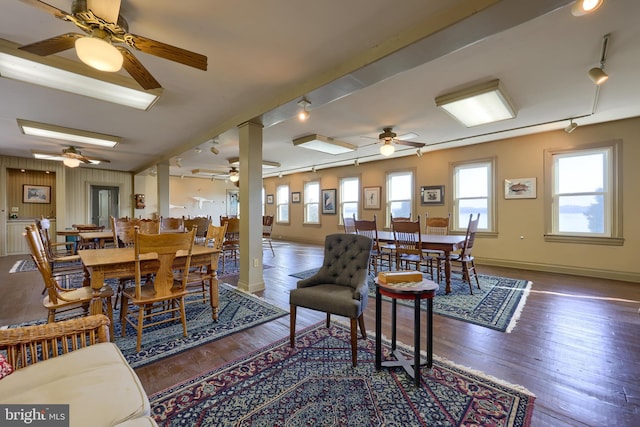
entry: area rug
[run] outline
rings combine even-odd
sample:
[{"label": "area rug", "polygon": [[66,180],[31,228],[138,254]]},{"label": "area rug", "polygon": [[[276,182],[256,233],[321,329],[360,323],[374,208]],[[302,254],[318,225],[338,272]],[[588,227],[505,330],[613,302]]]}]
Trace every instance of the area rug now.
[{"label": "area rug", "polygon": [[[330,329],[321,323],[297,334],[296,348],[292,349],[285,338],[223,366],[150,396],[152,416],[160,426],[308,426],[530,426],[535,397],[525,389],[467,369],[436,357],[432,369],[421,369],[421,387],[417,388],[402,368],[385,368],[377,373],[375,369],[375,339],[359,340],[357,368],[351,368],[349,329],[335,322]],[[390,358],[390,347],[386,342],[383,348],[383,358]],[[408,356],[412,349],[403,347]]]},{"label": "area rug", "polygon": [[[479,275],[481,289],[477,289],[474,281],[473,295],[469,295],[469,285],[463,281],[461,275],[452,275],[451,284],[452,291],[449,295],[445,295],[445,285],[441,285],[433,301],[433,312],[437,314],[460,320],[503,332],[511,332],[515,327],[525,303],[533,282],[529,281],[489,275]],[[291,276],[302,279],[312,276],[318,268],[291,274]],[[373,278],[369,277],[369,296],[375,299],[375,285]],[[405,300],[398,300],[398,304],[413,306],[413,301]],[[426,299],[422,304],[422,308],[426,311]]]},{"label": "area rug", "polygon": [[[255,326],[278,318],[287,314],[288,312],[253,295],[239,290],[227,284],[219,283],[219,317],[217,323],[212,320],[211,307],[209,303],[192,303],[186,304],[186,310],[188,337],[183,337],[182,326],[179,321],[166,323],[145,329],[142,336],[142,348],[140,352],[136,352],[136,331],[128,323],[125,337],[121,337],[121,324],[119,320],[120,310],[114,310],[114,341],[118,346],[131,366],[136,368],[161,359]],[[43,323],[47,320],[26,323],[22,325]],[[116,281],[108,280],[109,284],[117,287]]]}]

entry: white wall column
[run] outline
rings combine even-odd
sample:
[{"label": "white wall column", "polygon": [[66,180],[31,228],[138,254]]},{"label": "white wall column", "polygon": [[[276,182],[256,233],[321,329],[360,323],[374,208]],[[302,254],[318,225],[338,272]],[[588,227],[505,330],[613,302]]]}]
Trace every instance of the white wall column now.
[{"label": "white wall column", "polygon": [[156,165],[157,175],[157,183],[158,205],[158,216],[170,217],[170,208],[169,169],[169,164],[167,160]]},{"label": "white wall column", "polygon": [[261,123],[247,122],[238,126],[239,130],[240,166],[239,170],[240,180],[239,198],[240,202],[240,271],[238,285],[239,289],[250,292],[260,291],[265,289],[262,261],[262,127]]}]

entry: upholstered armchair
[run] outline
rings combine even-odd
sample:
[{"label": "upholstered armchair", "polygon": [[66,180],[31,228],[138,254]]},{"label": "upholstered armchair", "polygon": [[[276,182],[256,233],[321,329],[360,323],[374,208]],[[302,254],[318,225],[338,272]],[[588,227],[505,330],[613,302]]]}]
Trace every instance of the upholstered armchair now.
[{"label": "upholstered armchair", "polygon": [[332,234],[325,237],[324,256],[323,265],[316,274],[297,283],[297,288],[292,290],[290,294],[290,345],[295,347],[295,334],[296,310],[298,306],[327,313],[327,328],[330,324],[330,315],[333,314],[350,318],[352,363],[355,368],[357,361],[357,323],[359,323],[362,337],[367,338],[363,313],[366,307],[368,299],[368,286],[367,282],[369,259],[373,243],[372,239],[366,236],[353,234]]}]

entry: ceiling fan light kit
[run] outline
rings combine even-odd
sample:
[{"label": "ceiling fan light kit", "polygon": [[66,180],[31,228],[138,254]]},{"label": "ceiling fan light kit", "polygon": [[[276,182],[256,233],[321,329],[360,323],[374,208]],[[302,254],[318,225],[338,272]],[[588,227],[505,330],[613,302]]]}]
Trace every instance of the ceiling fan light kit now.
[{"label": "ceiling fan light kit", "polygon": [[603,4],[604,0],[578,0],[572,5],[571,11],[574,16],[580,16],[594,12],[596,10]]},{"label": "ceiling fan light kit", "polygon": [[389,156],[393,154],[395,152],[395,148],[391,142],[390,141],[386,141],[380,148],[380,153],[385,156]]},{"label": "ceiling fan light kit", "polygon": [[496,79],[491,81],[477,85],[437,97],[435,100],[436,105],[441,108],[454,118],[467,127],[472,127],[484,124],[515,118],[516,113],[510,99],[504,90],[499,80]]},{"label": "ceiling fan light kit", "polygon": [[122,67],[124,59],[120,51],[109,42],[104,39],[96,37],[84,37],[76,40],[75,45],[76,54],[81,61],[87,65],[101,71],[110,72],[118,72]]},{"label": "ceiling fan light kit", "polygon": [[78,167],[80,164],[80,160],[73,158],[64,158],[63,163],[66,166],[72,168]]},{"label": "ceiling fan light kit", "polygon": [[239,181],[239,173],[235,167],[232,167],[230,171],[229,172],[229,180],[234,183]]}]

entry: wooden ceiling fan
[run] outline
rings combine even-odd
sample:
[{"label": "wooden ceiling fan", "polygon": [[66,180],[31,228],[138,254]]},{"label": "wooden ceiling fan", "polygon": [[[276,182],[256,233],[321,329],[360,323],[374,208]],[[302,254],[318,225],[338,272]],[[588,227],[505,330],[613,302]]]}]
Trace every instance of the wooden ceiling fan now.
[{"label": "wooden ceiling fan", "polygon": [[82,61],[99,70],[115,72],[122,67],[146,90],[162,87],[157,81],[127,47],[202,70],[207,70],[207,57],[203,55],[137,35],[128,32],[128,22],[120,15],[120,0],[73,0],[71,14],[39,0],[20,0],[23,2],[43,10],[62,20],[72,22],[88,35],[67,33],[20,47],[20,49],[42,56],[46,56],[67,50],[75,46],[77,54]]},{"label": "wooden ceiling fan", "polygon": [[398,139],[396,133],[392,131],[392,127],[383,128],[383,132],[379,134],[378,139],[383,144],[380,148],[380,153],[387,156],[392,154],[395,150],[393,144],[409,146],[418,148],[418,149],[423,147],[427,144],[423,143],[403,140]]}]

